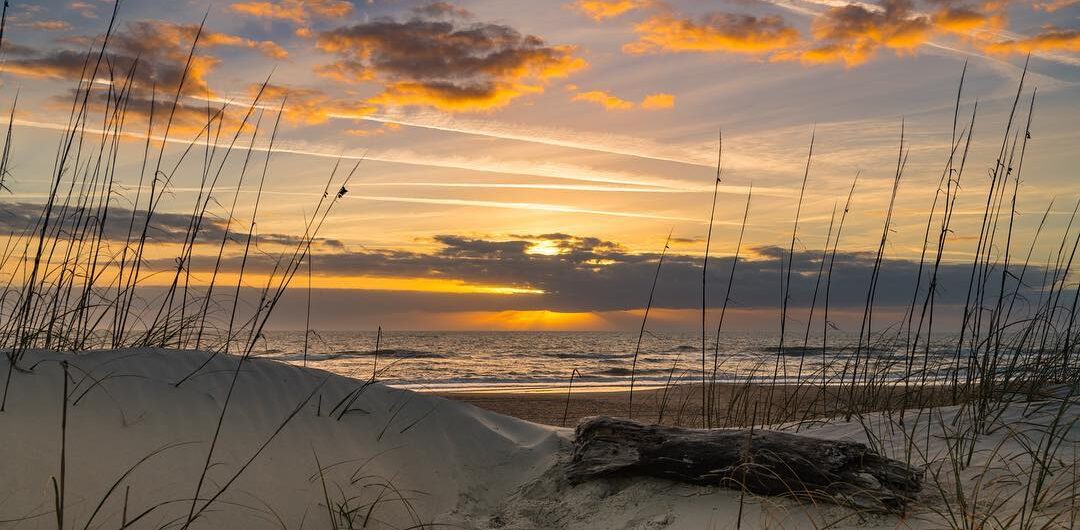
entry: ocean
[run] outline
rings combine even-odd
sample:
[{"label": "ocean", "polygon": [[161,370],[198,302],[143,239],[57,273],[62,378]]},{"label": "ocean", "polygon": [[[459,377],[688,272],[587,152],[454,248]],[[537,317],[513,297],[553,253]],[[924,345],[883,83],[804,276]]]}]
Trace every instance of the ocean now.
[{"label": "ocean", "polygon": [[[645,333],[634,365],[638,337],[638,332],[399,332],[383,331],[376,351],[377,332],[311,332],[305,361],[303,331],[268,331],[253,355],[321,369],[356,378],[372,378],[394,386],[438,390],[477,388],[566,388],[573,373],[575,388],[627,386],[633,372],[636,385],[650,386],[702,380],[702,345],[699,333]],[[870,373],[885,378],[902,378],[910,369],[921,375],[925,362],[927,379],[936,380],[945,377],[955,358],[955,335],[934,336],[928,352],[923,344],[914,357],[896,340],[875,339],[871,348],[856,349],[858,334],[830,332],[823,355],[821,336],[811,337],[805,348],[803,336],[787,338],[781,355],[776,333],[752,332],[725,332],[720,335],[720,349],[711,337],[706,343],[706,372],[719,381],[773,380],[792,382],[800,380],[835,383],[854,371],[856,352],[861,359],[857,373],[864,373],[867,361]]]}]

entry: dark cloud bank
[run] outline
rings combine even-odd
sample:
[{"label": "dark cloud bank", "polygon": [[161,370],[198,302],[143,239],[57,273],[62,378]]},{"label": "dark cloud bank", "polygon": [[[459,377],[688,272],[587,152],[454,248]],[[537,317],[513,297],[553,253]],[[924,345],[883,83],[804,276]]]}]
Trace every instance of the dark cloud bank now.
[{"label": "dark cloud bank", "polygon": [[[557,241],[563,253],[552,256],[527,253],[532,241],[523,239],[498,241],[446,235],[435,237],[444,248],[431,254],[396,251],[349,252],[317,255],[316,274],[360,274],[409,277],[437,277],[486,284],[536,288],[545,291],[548,307],[560,310],[623,310],[643,307],[657,266],[658,253],[631,253],[611,241],[555,234],[531,237]],[[755,247],[737,263],[732,298],[737,307],[776,307],[780,305],[781,259],[787,252],[777,247]],[[678,309],[700,307],[701,258],[668,253],[662,266],[654,307]],[[862,307],[873,267],[874,254],[839,251],[836,256],[830,302],[838,307]],[[882,267],[876,298],[880,305],[906,305],[910,302],[919,263],[906,260],[886,260]],[[796,251],[792,264],[790,305],[808,305],[821,263],[822,251]],[[971,265],[942,264],[939,270],[938,301],[943,304],[963,303]],[[731,257],[713,257],[709,262],[710,299],[717,307],[721,302],[733,261]],[[825,277],[820,284],[823,297]]]},{"label": "dark cloud bank", "polygon": [[[315,274],[351,274],[458,279],[473,283],[527,287],[544,290],[544,294],[501,295],[329,290],[316,291],[314,319],[338,323],[343,313],[369,325],[387,321],[387,315],[426,312],[529,310],[616,312],[644,308],[660,254],[631,254],[614,242],[560,234],[549,234],[509,240],[474,239],[456,236],[437,236],[443,248],[431,254],[395,251],[348,252],[316,255]],[[730,328],[771,329],[777,324],[781,301],[781,262],[786,269],[786,248],[760,247],[749,250],[737,264],[729,310],[754,310],[748,316],[732,318]],[[830,293],[830,321],[844,330],[858,329],[876,256],[872,253],[839,251],[835,256]],[[662,267],[653,308],[683,310],[699,310],[701,301],[701,258],[668,253]],[[876,330],[899,320],[911,302],[920,265],[916,260],[887,259],[882,263],[875,300]],[[942,263],[938,270],[935,329],[942,331],[958,328],[971,271],[971,264]],[[818,250],[796,251],[792,261],[790,311],[795,327],[803,326],[821,267],[822,252]],[[708,302],[714,313],[722,303],[732,264],[730,256],[709,259]],[[305,297],[300,280],[276,321],[280,326],[303,315]],[[555,241],[565,253],[553,256],[527,253],[535,239]],[[1037,296],[1034,289],[1024,288],[1016,304],[1016,314],[1022,314]],[[1044,273],[1040,267],[1028,267],[1024,283],[1037,286]],[[821,309],[824,299],[826,276],[820,278],[815,330],[821,325]],[[925,264],[918,303],[922,304],[932,263]],[[616,326],[629,329],[637,318],[627,314],[617,319]],[[1017,283],[1011,276],[1006,282],[1006,293],[1012,293]],[[666,324],[693,329],[694,323],[690,321]],[[995,286],[1001,270],[990,271]]]},{"label": "dark cloud bank", "polygon": [[[351,250],[337,240],[321,240],[315,248],[313,272],[317,276],[367,276],[458,280],[473,284],[538,289],[544,293],[509,295],[319,289],[315,313],[336,321],[345,320],[341,314],[374,316],[389,313],[522,310],[546,310],[571,312],[635,310],[645,306],[660,253],[631,253],[618,243],[597,238],[554,233],[512,236],[508,239],[485,239],[448,235],[434,237],[440,248],[430,253],[375,249]],[[746,249],[736,268],[729,308],[773,311],[781,306],[781,287],[787,262],[786,249],[766,246]],[[701,257],[668,253],[662,267],[653,307],[676,310],[701,308]],[[874,253],[839,251],[833,264],[829,307],[837,313],[861,314],[874,265]],[[920,265],[916,260],[886,259],[882,264],[874,304],[887,316],[889,308],[902,312],[911,302]],[[790,308],[808,307],[817,283],[819,309],[823,302],[827,277],[818,278],[823,256],[821,250],[797,250],[792,258]],[[963,306],[966,297],[971,264],[943,263],[939,267],[936,303],[943,308]],[[263,250],[250,258],[246,268],[251,273],[270,272],[283,245],[295,245],[296,237],[283,234],[260,234],[258,242]],[[164,213],[155,215],[150,238],[157,242],[181,243],[190,217],[186,214]],[[732,257],[713,257],[708,264],[709,305],[717,309],[722,303],[732,264]],[[17,203],[0,207],[0,225],[7,227],[29,226],[40,212],[40,205]],[[109,240],[123,241],[132,212],[118,208],[111,213],[104,233]],[[207,219],[198,241],[216,246],[224,233],[224,220]],[[281,312],[292,314],[305,284],[298,278]],[[210,272],[214,259],[198,256],[190,266],[196,274]],[[559,248],[559,255],[529,253],[539,240]],[[1024,283],[1036,287],[1043,276],[1043,268],[1029,267]],[[151,270],[169,270],[176,266],[172,259],[148,261]],[[238,270],[240,257],[232,251],[222,264],[223,270]],[[1018,315],[1037,292],[1029,286],[1018,301]],[[932,263],[924,265],[921,292],[925,292]],[[1005,292],[1014,291],[1016,280],[1009,276]],[[947,326],[949,310],[943,310],[940,322]],[[142,212],[136,214],[136,227],[144,220]],[[999,270],[990,272],[993,278],[1001,278]]]},{"label": "dark cloud bank", "polygon": [[[80,218],[96,219],[96,214],[81,207],[71,206],[65,209],[59,206],[54,211],[53,230],[59,229],[65,236],[78,226],[82,230],[89,230],[95,233],[100,230],[107,241],[123,243],[128,237],[129,227],[133,232],[132,238],[137,239],[146,221],[146,212],[142,210],[136,211],[133,218],[131,209],[114,206],[110,207],[103,229],[92,220],[89,226],[82,225]],[[191,219],[191,213],[155,212],[147,232],[147,238],[150,243],[173,244],[184,244]],[[20,234],[28,227],[34,227],[43,210],[42,205],[31,203],[0,203],[0,234]],[[201,222],[198,238],[198,242],[218,244],[225,235],[227,223],[225,219],[217,217],[208,212]],[[299,236],[275,233],[258,234],[260,243],[294,245],[299,242]],[[233,242],[242,242],[246,236],[247,225],[245,221],[234,221],[229,229],[229,239]],[[331,239],[319,238],[316,243],[320,247],[343,248],[342,242]]]}]

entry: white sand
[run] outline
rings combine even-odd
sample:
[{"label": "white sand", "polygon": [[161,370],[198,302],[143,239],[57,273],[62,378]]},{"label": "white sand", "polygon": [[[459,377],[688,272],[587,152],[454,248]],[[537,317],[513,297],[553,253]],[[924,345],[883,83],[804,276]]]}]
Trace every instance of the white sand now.
[{"label": "white sand", "polygon": [[[473,528],[735,528],[740,492],[683,485],[654,479],[617,479],[569,487],[562,476],[560,462],[568,456],[571,432],[492,413],[467,404],[375,384],[367,388],[340,422],[326,412],[363,382],[270,361],[245,361],[196,511],[227,482],[321,381],[326,379],[313,398],[224,493],[196,519],[191,528],[332,528],[315,455],[322,464],[327,491],[335,512],[347,503],[358,529],[367,517],[367,528],[409,528],[423,523]],[[120,528],[125,492],[129,492],[127,520],[150,510],[133,528],[183,527],[236,361],[219,355],[202,373],[177,389],[173,384],[204,361],[209,354],[145,349],[95,352],[73,355],[30,352],[22,363],[34,372],[15,374],[6,412],[0,415],[0,528],[56,528],[51,477],[59,477],[62,359],[71,364],[64,528]],[[743,512],[743,528],[807,527],[841,519],[840,527],[941,527],[941,498],[926,494],[907,521],[888,516],[860,516],[833,505],[805,505],[793,500],[747,496]],[[989,466],[987,477],[1016,473],[990,464],[1008,454],[1018,470],[1030,469],[1021,455],[1023,434],[1049,421],[1050,413],[1025,414],[1021,405],[1008,409],[1002,423],[1009,426],[981,439],[972,465],[961,476],[966,488]],[[803,431],[816,436],[867,440],[861,424],[836,422]],[[140,459],[163,447],[170,447],[136,468],[115,490],[91,522],[88,518],[113,484]],[[1024,484],[987,480],[980,486],[988,492],[1019,492],[1004,507],[1012,509]],[[882,428],[884,444],[903,449],[903,433]],[[929,461],[943,457],[946,444],[935,434],[931,435]],[[1073,442],[1080,437],[1080,427],[1070,423],[1065,431]],[[1064,529],[1071,523],[1067,516],[1055,523]],[[920,450],[926,449],[925,435],[918,435]]]}]

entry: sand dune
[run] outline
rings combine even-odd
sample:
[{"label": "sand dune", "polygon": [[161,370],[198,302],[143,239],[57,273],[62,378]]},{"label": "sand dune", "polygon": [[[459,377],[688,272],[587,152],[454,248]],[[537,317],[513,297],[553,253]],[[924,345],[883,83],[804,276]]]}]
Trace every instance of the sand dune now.
[{"label": "sand dune", "polygon": [[[365,382],[267,360],[252,359],[243,364],[190,528],[349,528],[363,528],[465,527],[474,528],[734,528],[739,511],[740,492],[646,479],[616,479],[569,487],[562,475],[561,462],[568,457],[572,431],[532,423],[435,396],[373,384],[367,386],[340,420],[328,412]],[[52,480],[60,476],[63,361],[68,361],[70,375],[64,494],[65,528],[120,528],[125,520],[134,528],[184,527],[237,358],[217,355],[200,373],[176,388],[175,383],[196,369],[210,354],[200,352],[139,349],[68,354],[29,352],[22,363],[33,372],[14,374],[7,410],[0,415],[0,527],[57,528]],[[790,499],[746,497],[742,527],[801,527],[839,521],[838,527],[941,527],[933,522],[942,500],[927,494],[909,519],[862,515],[831,505],[806,505]],[[1045,423],[1054,415],[1016,406],[1007,410],[1001,422],[1015,426],[980,439],[974,463],[965,473],[980,472],[979,463],[1019,449],[1023,426]],[[835,422],[808,429],[813,436],[866,440],[865,422]],[[927,460],[940,460],[947,445],[933,433],[917,445],[930,449]],[[906,444],[902,433],[882,437],[881,444],[896,450]],[[1070,423],[1064,433],[1075,443],[1080,431]],[[265,448],[239,476],[237,471],[269,440]],[[299,411],[276,437],[272,435],[298,406]],[[955,408],[937,412],[945,420]],[[1023,457],[1014,457],[1015,464],[1023,470]]]}]

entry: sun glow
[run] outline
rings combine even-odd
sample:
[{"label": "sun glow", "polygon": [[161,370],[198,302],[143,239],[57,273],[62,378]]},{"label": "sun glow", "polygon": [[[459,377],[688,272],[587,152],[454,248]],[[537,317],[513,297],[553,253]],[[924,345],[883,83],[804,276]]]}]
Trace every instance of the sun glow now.
[{"label": "sun glow", "polygon": [[454,314],[454,319],[459,327],[473,329],[510,330],[542,330],[555,331],[608,329],[608,324],[601,315],[589,312],[561,312],[546,310],[505,310],[507,311],[463,312]]},{"label": "sun glow", "polygon": [[526,251],[526,253],[539,255],[552,256],[562,253],[563,251],[556,243],[550,240],[542,240],[532,244]]}]

